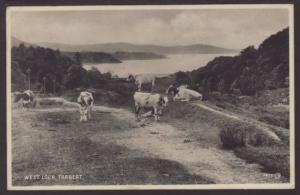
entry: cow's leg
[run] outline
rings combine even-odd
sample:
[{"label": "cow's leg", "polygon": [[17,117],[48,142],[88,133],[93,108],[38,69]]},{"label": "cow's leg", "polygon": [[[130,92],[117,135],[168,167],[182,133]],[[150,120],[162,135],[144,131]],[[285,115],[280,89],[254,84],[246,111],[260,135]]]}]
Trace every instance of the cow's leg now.
[{"label": "cow's leg", "polygon": [[25,110],[25,106],[26,106],[24,102],[22,102],[22,110]]},{"label": "cow's leg", "polygon": [[138,85],[138,91],[141,91],[142,84],[141,81]]},{"label": "cow's leg", "polygon": [[136,119],[137,119],[141,118],[139,116],[140,107],[137,103],[135,106],[135,111]]},{"label": "cow's leg", "polygon": [[153,93],[155,84],[155,79],[153,79],[152,82],[152,89],[151,89]]},{"label": "cow's leg", "polygon": [[158,110],[155,106],[154,108],[154,116],[156,121],[160,120],[159,119],[158,112]]},{"label": "cow's leg", "polygon": [[86,123],[87,119],[87,113],[84,113],[83,121],[85,121]]},{"label": "cow's leg", "polygon": [[82,122],[84,118],[83,114],[84,116],[84,113],[82,109],[81,107],[80,109],[80,122]]},{"label": "cow's leg", "polygon": [[91,116],[92,114],[92,110],[91,106],[89,106],[88,111],[88,118],[89,120],[93,117]]},{"label": "cow's leg", "polygon": [[27,108],[28,102],[24,100],[22,100],[22,107],[23,105],[22,110],[27,110]]}]

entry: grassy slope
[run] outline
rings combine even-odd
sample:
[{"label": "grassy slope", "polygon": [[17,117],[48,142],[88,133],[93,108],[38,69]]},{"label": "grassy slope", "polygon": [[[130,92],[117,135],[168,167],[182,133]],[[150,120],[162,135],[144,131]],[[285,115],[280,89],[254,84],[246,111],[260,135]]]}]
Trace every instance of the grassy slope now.
[{"label": "grassy slope", "polygon": [[[168,122],[172,122],[176,119],[174,123],[179,127],[183,129],[188,128],[192,128],[192,132],[194,132],[194,136],[199,142],[199,144],[204,143],[206,147],[213,146],[222,147],[220,139],[216,132],[220,132],[224,126],[231,123],[234,124],[238,122],[233,119],[229,119],[214,113],[211,113],[201,109],[194,105],[187,105],[186,103],[176,102],[175,105],[171,105],[167,112],[167,116],[166,117]],[[248,145],[244,147],[238,147],[233,149],[237,156],[246,160],[253,163],[258,163],[264,167],[263,171],[269,173],[280,172],[284,177],[289,177],[289,141],[286,137],[282,137],[281,134],[276,134],[283,140],[281,144],[271,143],[266,145],[258,146],[254,146]],[[207,131],[210,131],[210,133],[205,132],[206,137],[201,136],[203,133],[197,129],[197,127],[204,124],[207,124]],[[210,143],[204,142],[200,139],[205,139],[210,140]],[[242,125],[247,124],[248,123],[239,121]]]},{"label": "grassy slope", "polygon": [[[240,147],[233,149],[236,155],[241,158],[245,159],[250,162],[258,163],[265,167],[263,171],[271,173],[275,172],[279,172],[286,177],[289,177],[289,116],[288,103],[282,104],[282,99],[288,99],[288,88],[283,88],[281,89],[271,90],[262,92],[256,97],[252,97],[246,96],[239,98],[227,95],[221,95],[217,93],[210,96],[210,103],[218,107],[223,110],[229,111],[242,116],[271,125],[270,128],[272,130],[281,138],[282,142],[281,144],[274,144],[256,147],[248,145],[245,147]],[[219,128],[222,128],[224,124],[230,123],[230,121],[217,121],[219,124]],[[281,127],[280,131],[276,127]]]}]

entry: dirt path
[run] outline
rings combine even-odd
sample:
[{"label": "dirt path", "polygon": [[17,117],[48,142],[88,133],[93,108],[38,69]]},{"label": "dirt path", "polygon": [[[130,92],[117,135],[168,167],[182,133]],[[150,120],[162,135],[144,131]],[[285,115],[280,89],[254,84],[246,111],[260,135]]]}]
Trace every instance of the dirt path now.
[{"label": "dirt path", "polygon": [[[158,122],[147,123],[146,119],[145,127],[143,122],[137,125],[141,125],[144,127],[139,127],[129,133],[122,135],[122,139],[116,139],[118,144],[128,147],[128,148],[141,150],[149,155],[164,159],[172,160],[184,165],[189,171],[192,174],[205,176],[211,179],[217,183],[272,183],[276,183],[284,181],[276,174],[266,174],[261,172],[258,164],[248,164],[243,160],[238,158],[231,152],[222,150],[215,148],[199,148],[199,146],[193,142],[190,142],[189,137],[186,133],[178,130],[169,124]],[[94,110],[110,112],[116,117],[122,120],[132,121],[134,123],[135,119],[132,113],[124,109],[117,109],[101,106],[97,106]]]},{"label": "dirt path", "polygon": [[[94,114],[92,121],[85,123],[79,123],[78,118],[77,108],[73,108],[69,105],[45,109],[40,108],[26,113],[19,110],[14,112],[15,121],[13,129],[13,169],[18,171],[13,173],[17,183],[23,185],[22,177],[27,174],[43,172],[58,173],[81,173],[86,174],[84,184],[140,184],[151,183],[155,184],[174,183],[196,183],[207,182],[200,177],[206,178],[210,181],[221,184],[230,183],[282,183],[286,180],[276,174],[266,174],[261,172],[259,165],[247,163],[243,160],[235,156],[232,152],[215,147],[201,147],[191,136],[189,129],[183,130],[178,128],[171,122],[156,122],[149,118],[137,123],[133,113],[125,109],[102,106],[94,106],[93,110]],[[62,181],[31,181],[24,185],[41,184],[63,184]],[[205,127],[199,126],[199,129],[203,128],[202,142],[211,142],[205,134]],[[63,181],[67,184],[83,184],[79,181]]]},{"label": "dirt path", "polygon": [[279,133],[283,134],[283,136],[288,137],[289,135],[289,131],[280,127],[276,127],[272,125],[261,122],[250,118],[246,118],[240,115],[235,114],[231,112],[229,112],[220,108],[215,108],[210,105],[210,106],[207,105],[201,102],[194,102],[193,105],[197,105],[199,107],[222,116],[236,120],[240,121],[244,121],[248,123],[252,124],[258,127],[264,131],[269,137],[277,141],[281,141],[281,139],[272,131],[276,131]]}]

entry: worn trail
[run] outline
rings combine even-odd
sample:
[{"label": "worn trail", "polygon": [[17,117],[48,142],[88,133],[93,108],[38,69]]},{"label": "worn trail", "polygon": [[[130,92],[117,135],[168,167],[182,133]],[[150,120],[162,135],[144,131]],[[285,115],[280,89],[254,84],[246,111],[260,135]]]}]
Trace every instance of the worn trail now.
[{"label": "worn trail", "polygon": [[[170,124],[152,121],[144,126],[140,124],[133,130],[129,132],[124,132],[124,135],[116,135],[116,139],[117,144],[133,149],[137,149],[142,151],[148,155],[163,159],[166,159],[176,161],[184,165],[191,174],[195,174],[205,176],[211,179],[217,183],[274,183],[283,182],[282,178],[275,174],[268,174],[262,173],[258,164],[250,164],[239,158],[234,155],[233,152],[212,147],[208,148],[200,148],[197,143],[190,141],[190,137],[186,132],[180,131]],[[100,106],[96,106],[94,110],[109,112],[119,119],[129,121],[135,123],[134,114],[124,109],[119,109]],[[211,140],[207,140],[208,143]]]}]

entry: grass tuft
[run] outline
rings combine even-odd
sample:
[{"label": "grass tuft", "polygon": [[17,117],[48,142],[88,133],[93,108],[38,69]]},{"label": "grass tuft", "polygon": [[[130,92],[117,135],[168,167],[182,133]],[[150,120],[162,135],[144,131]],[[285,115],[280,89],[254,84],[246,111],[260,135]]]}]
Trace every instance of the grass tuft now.
[{"label": "grass tuft", "polygon": [[232,149],[237,147],[241,147],[249,145],[256,146],[267,146],[272,144],[276,144],[277,142],[269,136],[262,130],[253,125],[243,122],[236,121],[234,122],[231,121],[230,123],[225,123],[222,128],[219,135],[224,148],[227,149]]}]

